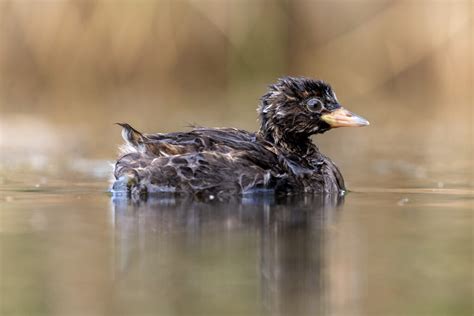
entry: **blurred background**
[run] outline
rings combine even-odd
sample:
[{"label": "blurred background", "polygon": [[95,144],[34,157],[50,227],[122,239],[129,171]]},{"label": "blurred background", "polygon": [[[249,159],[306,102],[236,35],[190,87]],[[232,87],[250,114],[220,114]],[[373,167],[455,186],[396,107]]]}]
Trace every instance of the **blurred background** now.
[{"label": "blurred background", "polygon": [[[114,160],[120,142],[120,129],[112,123],[125,120],[143,132],[162,132],[182,130],[192,123],[207,126],[232,126],[250,130],[257,130],[255,109],[268,84],[285,75],[319,78],[332,84],[342,104],[351,110],[369,119],[371,127],[362,129],[339,129],[317,137],[316,143],[338,163],[354,185],[371,185],[381,177],[394,176],[408,182],[413,177],[430,177],[430,184],[457,182],[472,186],[471,168],[473,141],[472,79],[473,65],[473,5],[471,1],[306,1],[248,1],[244,0],[226,1],[147,1],[15,1],[1,0],[0,5],[0,89],[1,170],[30,168],[57,173],[62,169],[88,169],[91,159]],[[102,176],[111,170],[98,163],[96,172]],[[446,169],[442,177],[435,172]]]},{"label": "blurred background", "polygon": [[[470,0],[291,0],[116,0],[0,0],[0,315],[313,315],[473,315],[473,278],[474,128],[473,91],[474,2]],[[270,83],[285,75],[319,78],[332,84],[342,105],[371,121],[370,127],[336,129],[313,139],[340,168],[351,191],[341,202],[327,197],[298,197],[285,202],[269,200],[209,205],[171,199],[141,204],[116,201],[106,194],[117,149],[122,141],[116,122],[127,122],[145,133],[185,130],[189,124],[257,130],[257,102]]]}]

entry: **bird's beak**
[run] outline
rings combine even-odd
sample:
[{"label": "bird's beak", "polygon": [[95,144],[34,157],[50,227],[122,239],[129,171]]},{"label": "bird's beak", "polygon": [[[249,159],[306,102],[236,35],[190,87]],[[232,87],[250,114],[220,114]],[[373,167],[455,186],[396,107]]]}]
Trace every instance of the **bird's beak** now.
[{"label": "bird's beak", "polygon": [[366,126],[370,123],[365,119],[341,107],[327,114],[322,115],[321,118],[322,120],[331,126],[331,128],[344,127],[355,127]]}]

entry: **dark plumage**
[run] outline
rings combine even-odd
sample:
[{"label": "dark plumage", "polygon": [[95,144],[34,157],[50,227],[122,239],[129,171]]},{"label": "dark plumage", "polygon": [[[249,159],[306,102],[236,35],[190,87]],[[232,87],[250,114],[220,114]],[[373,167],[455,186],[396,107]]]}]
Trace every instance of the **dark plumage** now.
[{"label": "dark plumage", "polygon": [[335,127],[369,125],[366,120],[341,108],[331,87],[322,81],[303,78],[286,77],[273,84],[262,98],[258,110],[261,125],[257,134],[233,128],[195,128],[188,132],[180,132],[164,134],[142,134],[125,123],[119,123],[123,128],[122,136],[127,141],[115,166],[114,175],[116,180],[113,186],[114,192],[127,192],[136,197],[156,192],[164,192],[200,195],[213,198],[227,195],[243,194],[261,191],[290,194],[303,192],[320,193],[339,193],[345,190],[343,178],[335,164],[320,152],[310,139],[311,135],[324,132]]}]

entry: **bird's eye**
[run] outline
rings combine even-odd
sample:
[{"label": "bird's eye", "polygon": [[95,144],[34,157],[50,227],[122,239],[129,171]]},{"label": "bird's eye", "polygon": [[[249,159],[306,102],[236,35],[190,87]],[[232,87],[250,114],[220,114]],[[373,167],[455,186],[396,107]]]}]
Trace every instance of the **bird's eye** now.
[{"label": "bird's eye", "polygon": [[308,100],[306,104],[308,109],[313,112],[318,112],[322,110],[323,109],[323,105],[321,101],[319,99],[313,98],[309,100]]}]

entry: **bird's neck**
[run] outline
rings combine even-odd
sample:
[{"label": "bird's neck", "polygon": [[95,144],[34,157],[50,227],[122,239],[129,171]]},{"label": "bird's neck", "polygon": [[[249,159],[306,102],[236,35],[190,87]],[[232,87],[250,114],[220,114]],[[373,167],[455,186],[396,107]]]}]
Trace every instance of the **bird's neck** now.
[{"label": "bird's neck", "polygon": [[267,141],[271,143],[284,154],[288,156],[292,156],[300,158],[310,157],[318,153],[319,151],[316,145],[312,142],[310,137],[308,135],[290,134],[283,134],[277,129],[268,130],[261,128],[259,134]]}]

